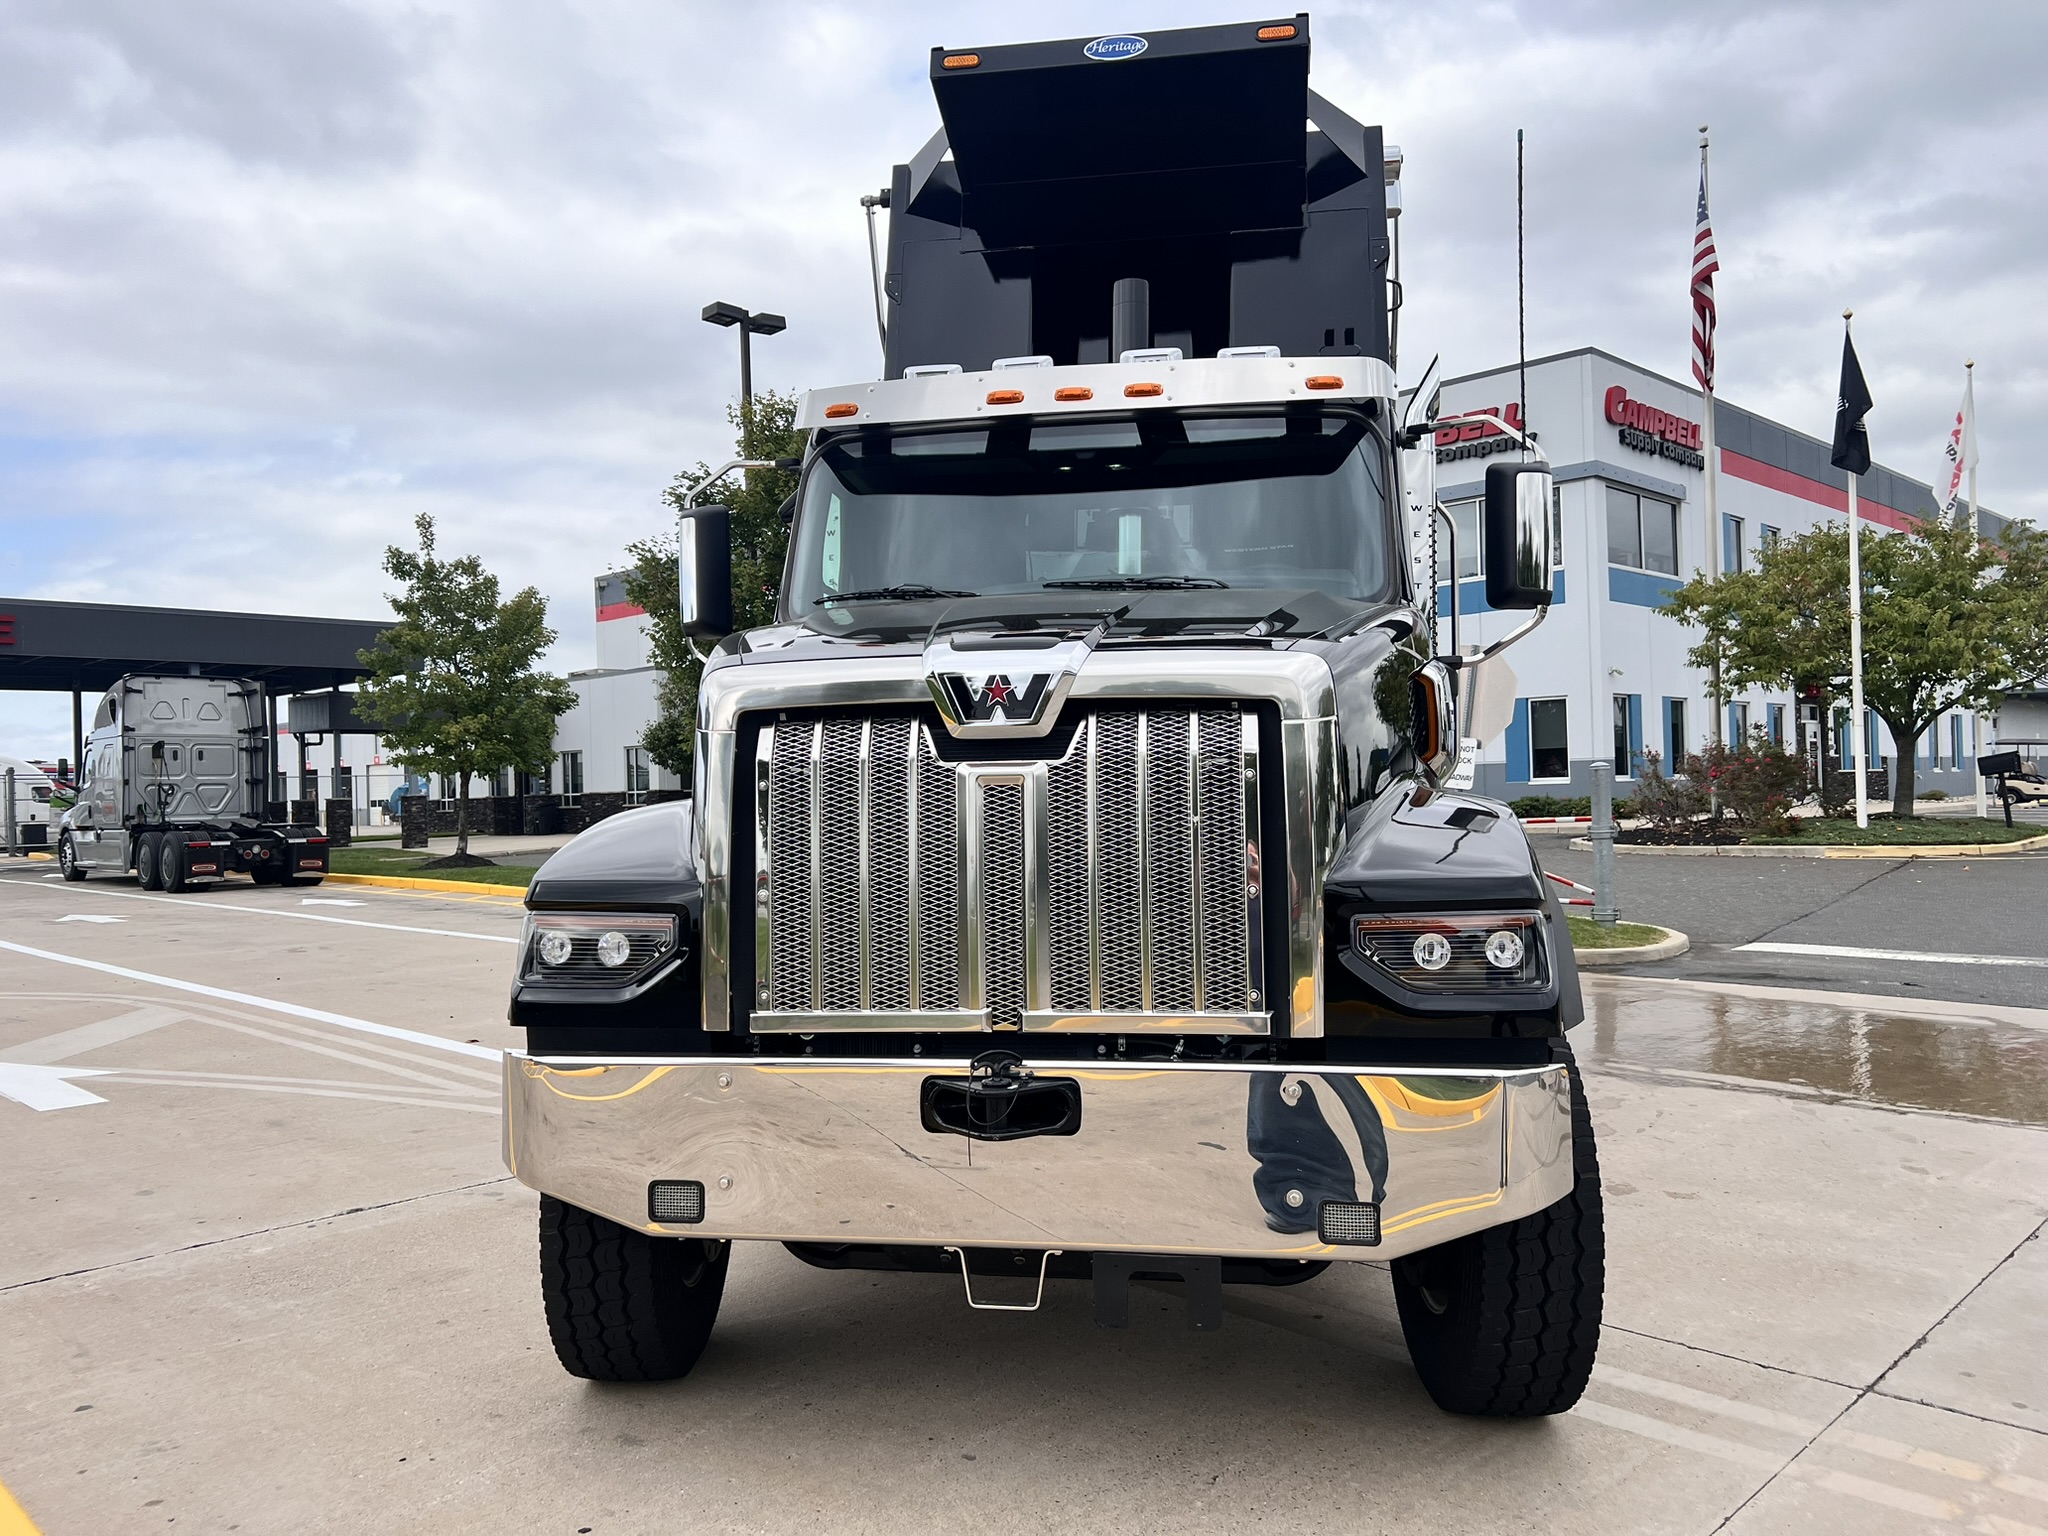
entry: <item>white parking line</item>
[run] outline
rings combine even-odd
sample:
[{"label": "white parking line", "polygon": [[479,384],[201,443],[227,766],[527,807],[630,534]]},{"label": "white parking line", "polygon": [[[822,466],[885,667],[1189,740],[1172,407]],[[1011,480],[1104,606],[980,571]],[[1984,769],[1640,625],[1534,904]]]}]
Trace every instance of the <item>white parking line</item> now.
[{"label": "white parking line", "polygon": [[147,984],[203,996],[351,1030],[386,1037],[493,1062],[503,1059],[500,1050],[363,1020],[318,1009],[145,972],[112,964],[48,951],[0,939],[0,949],[51,962],[79,967]]},{"label": "white parking line", "polygon": [[2036,968],[2048,968],[2048,958],[2001,956],[1932,952],[1921,952],[1846,946],[1773,942],[1754,942],[1733,947],[1735,952],[1770,953],[1829,957]]},{"label": "white parking line", "polygon": [[[367,928],[517,945],[518,937],[386,923],[285,909],[257,907],[186,897],[152,895],[139,892],[103,889],[89,891],[91,896],[162,902],[178,905],[191,912],[229,911]],[[38,882],[0,878],[0,884],[13,884],[35,889],[45,889]],[[112,922],[120,919],[79,917],[79,921]],[[74,887],[62,893],[75,898],[86,893]]]}]

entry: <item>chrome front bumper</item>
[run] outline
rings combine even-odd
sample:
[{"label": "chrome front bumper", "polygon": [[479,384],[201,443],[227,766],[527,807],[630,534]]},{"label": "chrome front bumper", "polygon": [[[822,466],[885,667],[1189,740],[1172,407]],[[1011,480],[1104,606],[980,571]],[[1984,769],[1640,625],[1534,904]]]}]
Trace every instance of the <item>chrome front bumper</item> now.
[{"label": "chrome front bumper", "polygon": [[[1541,1210],[1569,1193],[1574,1172],[1565,1068],[1383,1072],[1339,1068],[1034,1062],[1038,1075],[1078,1080],[1084,1106],[1079,1134],[993,1143],[926,1131],[920,1117],[920,1090],[927,1076],[965,1077],[965,1065],[900,1059],[648,1058],[602,1064],[508,1052],[505,1065],[505,1163],[530,1187],[641,1230],[682,1236],[857,1244],[919,1244],[1310,1259],[1388,1259]],[[1324,1245],[1316,1221],[1323,1200],[1378,1203],[1381,1240],[1375,1247]],[[668,1226],[649,1220],[648,1185],[653,1180],[697,1180],[706,1190],[703,1223]]]}]

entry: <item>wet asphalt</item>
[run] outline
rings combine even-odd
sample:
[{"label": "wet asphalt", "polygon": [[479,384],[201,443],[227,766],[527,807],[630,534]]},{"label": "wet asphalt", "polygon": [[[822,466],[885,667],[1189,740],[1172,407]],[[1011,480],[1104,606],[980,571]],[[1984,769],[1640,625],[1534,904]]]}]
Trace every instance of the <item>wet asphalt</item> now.
[{"label": "wet asphalt", "polygon": [[[1626,968],[1634,974],[2029,1007],[2048,1006],[2048,967],[1745,951],[1740,946],[1760,942],[1887,950],[1918,954],[2048,961],[2048,854],[1894,860],[1685,856],[1627,853],[1616,856],[1618,897],[1622,918],[1677,928],[1691,938],[1691,951],[1669,962]],[[1545,869],[1591,885],[1594,856],[1570,848],[1562,835],[1531,839]]]}]

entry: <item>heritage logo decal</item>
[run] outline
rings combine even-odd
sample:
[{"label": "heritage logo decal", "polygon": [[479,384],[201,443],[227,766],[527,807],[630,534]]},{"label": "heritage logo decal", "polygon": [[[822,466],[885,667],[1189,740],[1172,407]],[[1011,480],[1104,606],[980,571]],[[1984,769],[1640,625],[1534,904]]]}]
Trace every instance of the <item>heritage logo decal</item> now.
[{"label": "heritage logo decal", "polygon": [[1113,62],[1133,58],[1145,52],[1149,45],[1147,40],[1141,37],[1129,35],[1112,35],[1098,38],[1086,44],[1082,51],[1085,58],[1100,62]]},{"label": "heritage logo decal", "polygon": [[940,673],[934,678],[951,705],[950,716],[963,727],[1000,722],[1006,724],[1036,724],[1042,712],[1053,681],[1050,673],[1029,674],[1020,683],[1008,674],[992,674],[978,678],[962,673]]}]

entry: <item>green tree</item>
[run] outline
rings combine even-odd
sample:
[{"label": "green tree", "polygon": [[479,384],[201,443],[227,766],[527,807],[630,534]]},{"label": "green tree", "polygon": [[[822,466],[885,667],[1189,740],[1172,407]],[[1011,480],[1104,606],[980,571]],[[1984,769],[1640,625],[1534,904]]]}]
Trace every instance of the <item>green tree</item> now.
[{"label": "green tree", "polygon": [[362,686],[357,707],[406,767],[446,775],[457,783],[457,861],[481,863],[468,855],[469,780],[504,769],[540,774],[550,765],[555,722],[577,699],[567,682],[536,669],[539,657],[557,637],[546,621],[546,601],[532,586],[501,602],[499,582],[474,555],[448,560],[437,555],[434,519],[423,513],[416,520],[419,550],[387,547],[382,569],[404,589],[389,597],[398,618],[360,658],[373,672]]},{"label": "green tree", "polygon": [[[2004,694],[2048,673],[2048,537],[2023,524],[2011,524],[2001,545],[1991,545],[1967,528],[1928,522],[1907,531],[1862,539],[1865,703],[1885,722],[1900,750],[1892,775],[1894,815],[1911,816],[1914,793],[1914,743],[1942,714],[1954,709],[1989,711]],[[1710,580],[1702,575],[1675,591],[1662,611],[1703,632],[1688,656],[1694,666],[1709,667],[1718,653],[1726,688],[1765,687],[1800,691],[1816,685],[1828,696],[1847,692],[1850,673],[1847,524],[1828,523],[1806,534],[1780,538],[1761,549],[1755,568]]]},{"label": "green tree", "polygon": [[[686,779],[691,771],[700,662],[681,626],[677,541],[673,530],[627,546],[632,563],[623,574],[629,600],[646,611],[651,659],[663,676],[657,690],[657,715],[643,733],[642,742],[655,762]],[[741,629],[772,623],[783,576],[788,533],[779,508],[797,487],[795,471],[757,470],[725,477],[699,495],[698,504],[725,504],[732,509],[733,538],[732,577],[735,621]],[[768,459],[800,457],[805,434],[793,427],[798,396],[768,392],[755,396],[751,420],[736,405],[727,412],[736,433],[736,457]],[[679,511],[688,488],[712,470],[711,464],[703,463],[676,476],[663,499]]]}]

